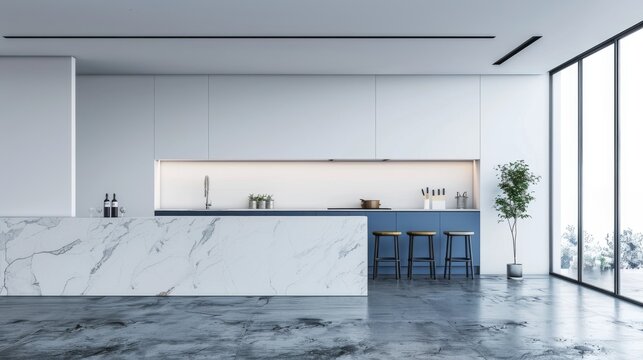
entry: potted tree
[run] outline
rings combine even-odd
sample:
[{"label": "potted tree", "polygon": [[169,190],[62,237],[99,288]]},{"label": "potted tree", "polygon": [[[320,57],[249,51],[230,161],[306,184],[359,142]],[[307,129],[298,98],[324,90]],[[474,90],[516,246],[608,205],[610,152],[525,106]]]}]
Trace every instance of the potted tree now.
[{"label": "potted tree", "polygon": [[520,160],[495,167],[499,181],[498,186],[501,192],[495,199],[494,207],[498,212],[499,222],[507,221],[511,233],[513,245],[513,263],[507,265],[507,278],[522,278],[522,264],[517,263],[516,249],[518,232],[517,227],[518,220],[531,217],[527,212],[528,205],[535,199],[532,191],[530,191],[530,186],[537,184],[541,178],[531,172],[529,166],[522,160]]}]

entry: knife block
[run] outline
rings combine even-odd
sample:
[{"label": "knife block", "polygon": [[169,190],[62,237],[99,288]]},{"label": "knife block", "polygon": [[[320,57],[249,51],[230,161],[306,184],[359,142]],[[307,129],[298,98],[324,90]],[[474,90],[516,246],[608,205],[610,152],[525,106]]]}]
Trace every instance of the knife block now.
[{"label": "knife block", "polygon": [[441,195],[439,196],[433,196],[432,199],[432,207],[430,207],[434,210],[445,210],[446,208],[446,197]]}]

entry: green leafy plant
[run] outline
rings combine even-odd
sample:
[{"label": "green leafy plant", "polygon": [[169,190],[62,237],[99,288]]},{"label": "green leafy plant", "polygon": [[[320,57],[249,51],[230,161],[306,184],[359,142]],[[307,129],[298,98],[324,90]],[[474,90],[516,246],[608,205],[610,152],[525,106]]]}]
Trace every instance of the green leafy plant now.
[{"label": "green leafy plant", "polygon": [[254,194],[252,193],[248,195],[248,200],[251,201],[255,201],[257,200],[257,196]]},{"label": "green leafy plant", "polygon": [[516,248],[517,238],[518,234],[517,229],[517,220],[531,217],[527,212],[528,205],[535,199],[532,191],[530,191],[530,186],[537,184],[541,178],[530,171],[529,165],[522,160],[518,160],[507,164],[495,166],[499,182],[498,186],[501,192],[495,199],[494,207],[498,212],[499,222],[507,221],[512,236],[514,265],[517,263]]},{"label": "green leafy plant", "polygon": [[266,201],[270,201],[273,200],[273,195],[271,194],[267,194],[265,195],[264,196]]}]

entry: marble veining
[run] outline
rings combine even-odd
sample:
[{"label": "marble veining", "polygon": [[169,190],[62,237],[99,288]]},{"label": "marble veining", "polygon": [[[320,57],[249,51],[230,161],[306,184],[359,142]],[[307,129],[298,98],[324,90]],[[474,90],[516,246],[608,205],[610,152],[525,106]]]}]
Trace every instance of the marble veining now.
[{"label": "marble veining", "polygon": [[0,295],[298,295],[367,295],[367,229],[365,217],[278,217],[200,217],[192,217],[121,218],[117,219],[89,218],[0,218]]}]

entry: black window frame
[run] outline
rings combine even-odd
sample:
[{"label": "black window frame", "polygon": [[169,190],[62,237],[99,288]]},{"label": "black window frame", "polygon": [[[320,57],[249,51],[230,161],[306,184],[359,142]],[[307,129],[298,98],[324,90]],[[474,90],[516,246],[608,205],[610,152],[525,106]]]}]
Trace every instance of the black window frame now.
[{"label": "black window frame", "polygon": [[[620,127],[620,65],[619,61],[620,51],[620,40],[633,33],[643,29],[643,20],[635,25],[604,41],[590,49],[554,68],[549,71],[549,201],[549,238],[550,254],[549,275],[556,277],[638,305],[643,307],[643,302],[620,294],[620,233],[621,229],[620,218],[620,181],[619,177],[620,171],[620,139],[619,135]],[[583,265],[582,200],[582,178],[583,164],[582,157],[583,95],[582,90],[583,82],[583,73],[582,68],[584,59],[614,44],[614,172],[614,283],[613,292],[584,282],[582,276]],[[577,190],[578,194],[578,211],[577,228],[579,233],[577,247],[577,279],[569,277],[554,272],[554,259],[553,212],[554,206],[553,191],[553,162],[554,158],[553,147],[554,124],[553,101],[553,76],[557,73],[574,64],[578,64],[578,137],[577,142],[579,158],[578,169],[578,185]]]}]

